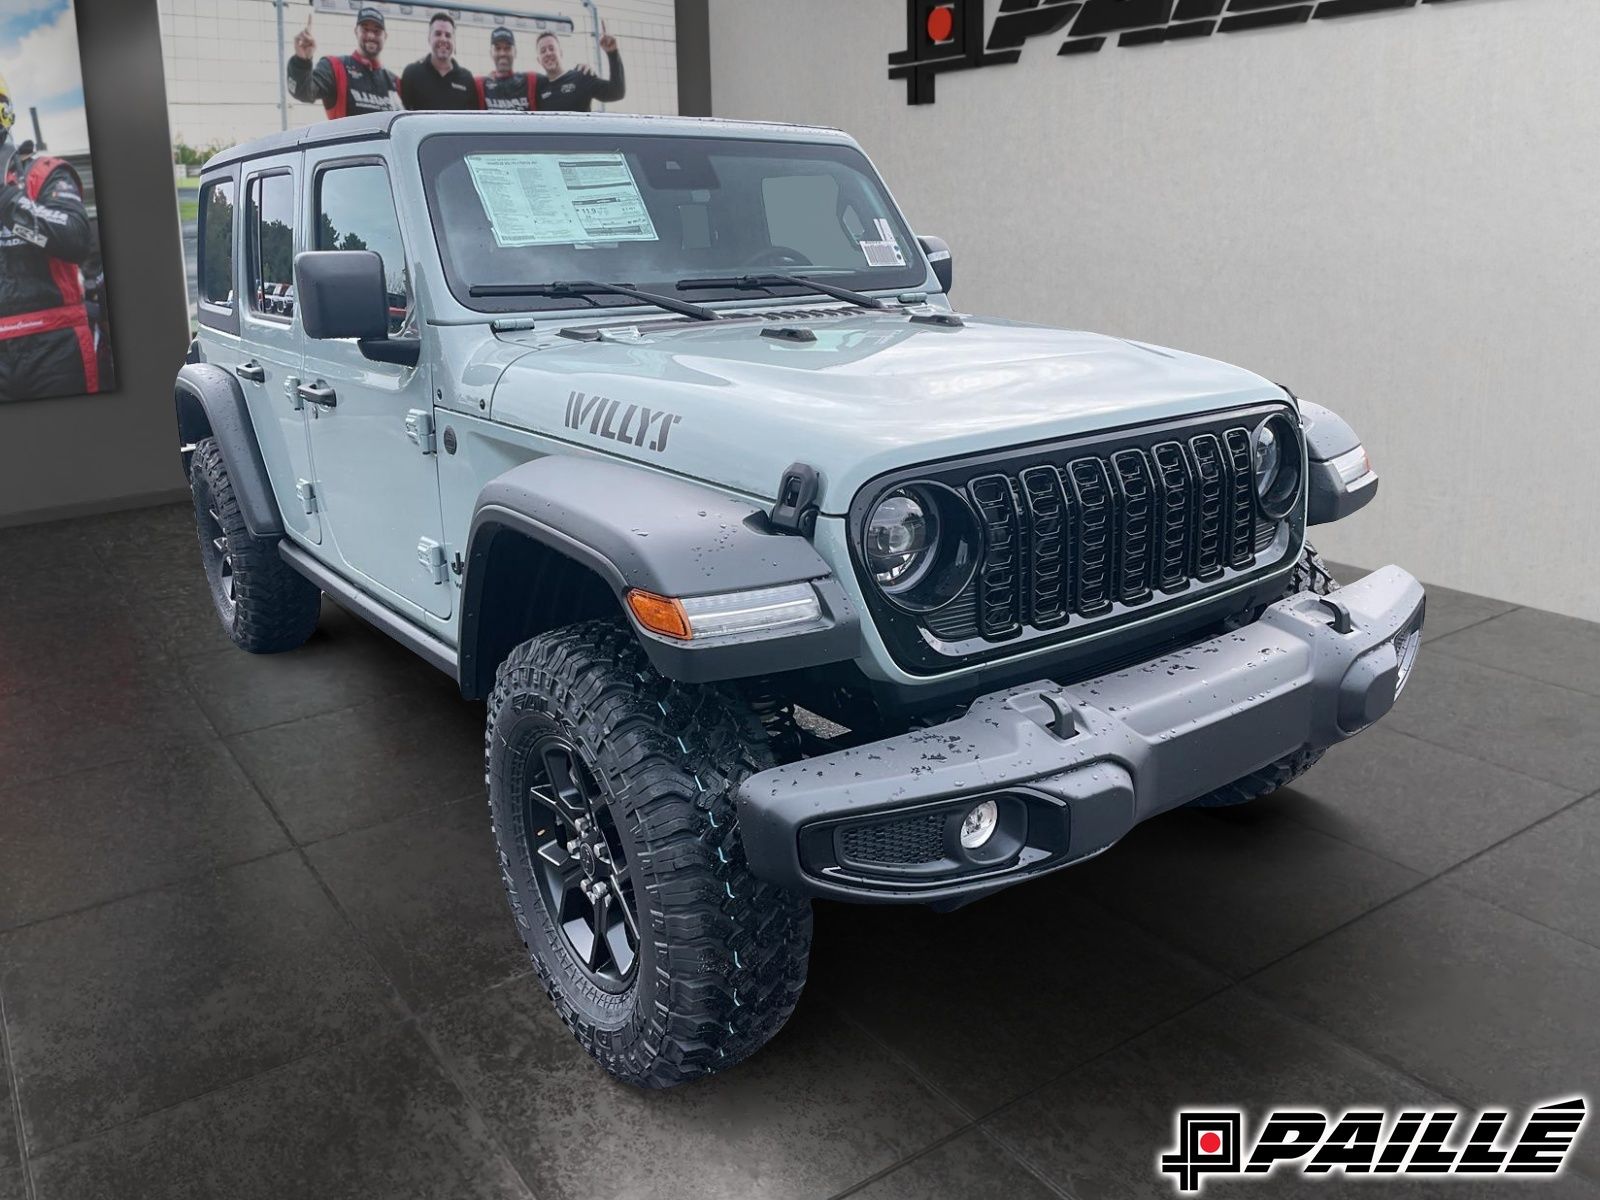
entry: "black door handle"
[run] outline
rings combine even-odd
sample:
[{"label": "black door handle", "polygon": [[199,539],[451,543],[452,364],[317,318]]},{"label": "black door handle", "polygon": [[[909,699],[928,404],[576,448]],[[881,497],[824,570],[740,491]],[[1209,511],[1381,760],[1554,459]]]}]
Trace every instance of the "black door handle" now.
[{"label": "black door handle", "polygon": [[264,368],[258,362],[250,361],[235,368],[236,375],[242,379],[258,383],[264,383],[266,376]]},{"label": "black door handle", "polygon": [[336,407],[337,402],[335,389],[320,380],[315,384],[300,384],[296,390],[303,401],[328,408]]}]

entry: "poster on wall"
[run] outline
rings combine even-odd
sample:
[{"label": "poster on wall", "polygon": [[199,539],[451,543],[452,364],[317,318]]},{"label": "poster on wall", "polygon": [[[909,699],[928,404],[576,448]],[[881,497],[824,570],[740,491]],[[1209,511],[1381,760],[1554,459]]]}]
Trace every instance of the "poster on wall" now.
[{"label": "poster on wall", "polygon": [[75,14],[72,0],[0,0],[0,251],[0,402],[91,394],[114,389],[114,370]]},{"label": "poster on wall", "polygon": [[611,111],[669,114],[677,113],[675,0],[618,0],[615,12],[607,12],[607,0],[501,0],[444,6],[389,0],[158,0],[178,201],[186,257],[191,319],[195,311],[200,172],[205,161],[220,150],[285,129],[403,108],[554,112]]}]

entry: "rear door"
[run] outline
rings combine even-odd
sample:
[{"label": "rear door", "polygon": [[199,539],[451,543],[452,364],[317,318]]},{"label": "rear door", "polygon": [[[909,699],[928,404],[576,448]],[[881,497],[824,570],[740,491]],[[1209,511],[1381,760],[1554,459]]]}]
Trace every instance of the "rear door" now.
[{"label": "rear door", "polygon": [[[455,590],[442,531],[435,448],[433,399],[427,369],[367,360],[354,340],[306,340],[304,370],[307,384],[326,399],[308,406],[310,436],[321,518],[348,572],[364,579],[376,594],[444,619],[451,615]],[[389,291],[391,336],[427,330],[416,314],[407,255],[397,216],[387,167],[382,157],[350,157],[348,147],[333,146],[307,154],[308,250],[376,251],[383,260]]]},{"label": "rear door", "polygon": [[303,224],[299,183],[300,159],[299,153],[251,161],[241,173],[242,209],[240,228],[239,340],[235,359],[225,364],[239,379],[286,528],[315,543],[322,539],[303,401],[298,394],[303,358],[303,335],[296,315],[292,267]]}]

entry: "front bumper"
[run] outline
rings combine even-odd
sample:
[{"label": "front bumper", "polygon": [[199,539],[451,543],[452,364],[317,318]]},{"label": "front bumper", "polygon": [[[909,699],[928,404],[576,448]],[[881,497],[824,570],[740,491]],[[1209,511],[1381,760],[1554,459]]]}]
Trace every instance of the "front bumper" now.
[{"label": "front bumper", "polygon": [[[745,853],[755,874],[803,894],[871,902],[947,902],[968,899],[1092,856],[1113,844],[1140,821],[1211,792],[1304,748],[1324,748],[1366,728],[1391,708],[1421,633],[1424,590],[1409,573],[1390,565],[1323,598],[1308,591],[1278,602],[1248,626],[1126,670],[1066,686],[1046,680],[981,696],[961,718],[874,743],[766,770],[743,781],[737,802]],[[996,799],[999,828],[982,850],[964,851],[958,842],[962,816],[977,802]]]}]

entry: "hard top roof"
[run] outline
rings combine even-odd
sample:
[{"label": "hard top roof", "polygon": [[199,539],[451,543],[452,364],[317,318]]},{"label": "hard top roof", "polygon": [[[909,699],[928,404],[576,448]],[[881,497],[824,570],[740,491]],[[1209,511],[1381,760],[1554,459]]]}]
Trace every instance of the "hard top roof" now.
[{"label": "hard top roof", "polygon": [[260,137],[219,152],[204,164],[207,174],[240,161],[324,144],[387,138],[399,122],[406,122],[408,133],[463,132],[509,131],[560,134],[587,133],[622,135],[673,136],[691,138],[747,138],[792,141],[850,142],[849,136],[834,128],[770,122],[744,121],[710,118],[601,113],[431,112],[385,112],[331,120]]}]

